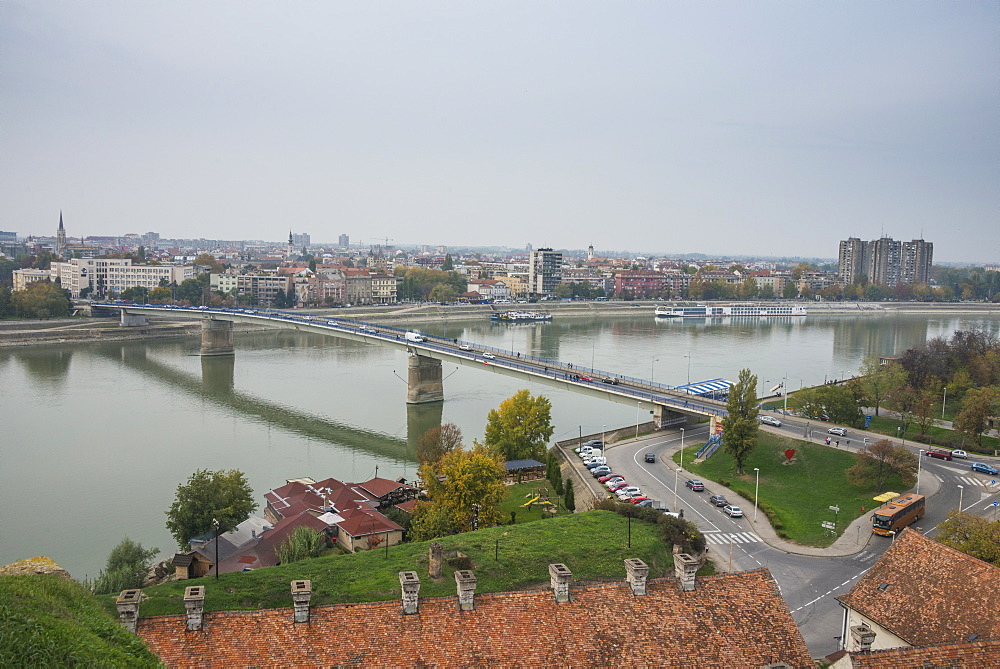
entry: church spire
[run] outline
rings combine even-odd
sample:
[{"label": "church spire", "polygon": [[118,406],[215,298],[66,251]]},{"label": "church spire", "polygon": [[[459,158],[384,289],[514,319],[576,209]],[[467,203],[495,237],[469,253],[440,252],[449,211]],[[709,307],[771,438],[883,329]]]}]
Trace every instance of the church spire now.
[{"label": "church spire", "polygon": [[62,210],[60,213],[59,225],[57,230],[55,250],[56,255],[61,256],[66,245],[66,233],[64,227]]}]

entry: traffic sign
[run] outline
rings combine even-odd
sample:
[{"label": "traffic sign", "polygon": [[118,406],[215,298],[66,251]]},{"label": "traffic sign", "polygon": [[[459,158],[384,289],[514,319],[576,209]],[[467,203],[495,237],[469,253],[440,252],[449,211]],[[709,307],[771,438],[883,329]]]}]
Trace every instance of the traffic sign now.
[{"label": "traffic sign", "polygon": [[829,509],[834,511],[839,513],[840,509],[838,506],[829,506]]},{"label": "traffic sign", "polygon": [[827,521],[823,521],[822,523],[822,527],[826,529],[835,529],[835,524],[832,522]]},{"label": "traffic sign", "polygon": [[865,423],[864,427],[866,428],[870,427],[871,420],[871,416],[867,415],[865,418]]}]

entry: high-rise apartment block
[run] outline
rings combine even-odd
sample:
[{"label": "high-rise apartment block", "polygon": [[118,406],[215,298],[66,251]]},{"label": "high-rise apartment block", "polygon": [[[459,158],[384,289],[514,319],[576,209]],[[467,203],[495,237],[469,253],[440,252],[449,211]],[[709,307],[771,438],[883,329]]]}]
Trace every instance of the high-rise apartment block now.
[{"label": "high-rise apartment block", "polygon": [[350,244],[349,239],[349,235],[345,234],[340,234],[338,240],[338,246],[342,248],[347,248]]},{"label": "high-rise apartment block", "polygon": [[529,292],[535,295],[544,296],[553,294],[555,287],[562,281],[562,252],[555,252],[550,248],[541,248],[530,252],[529,261]]},{"label": "high-rise apartment block", "polygon": [[887,237],[871,241],[864,241],[856,238],[840,241],[838,260],[838,276],[843,283],[853,283],[865,276],[869,282],[889,286],[904,284],[925,284],[929,281],[933,255],[933,244],[922,240],[915,240],[908,242],[899,242]]}]

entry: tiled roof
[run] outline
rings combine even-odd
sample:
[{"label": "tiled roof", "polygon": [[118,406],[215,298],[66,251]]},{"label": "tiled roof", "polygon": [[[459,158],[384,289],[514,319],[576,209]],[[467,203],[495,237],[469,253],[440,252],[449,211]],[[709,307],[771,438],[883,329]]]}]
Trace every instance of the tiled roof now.
[{"label": "tiled roof", "polygon": [[367,509],[355,509],[342,512],[343,522],[338,523],[339,528],[353,537],[363,536],[394,531],[401,531],[403,528],[376,511]]},{"label": "tiled roof", "polygon": [[570,588],[570,602],[556,604],[551,590],[476,595],[474,611],[458,611],[456,596],[421,600],[418,614],[403,615],[400,601],[312,607],[309,623],[294,624],[291,609],[207,613],[201,631],[186,632],[184,614],[140,619],[137,632],[167,666],[421,666],[510,667],[561,666],[720,667],[736,669],[782,662],[792,667],[814,666],[803,640],[767,569],[701,578],[695,591],[681,592],[675,579],[653,579],[647,585],[647,596],[634,596],[624,583]]},{"label": "tiled roof", "polygon": [[412,487],[392,480],[377,477],[356,485],[376,497],[381,497],[399,488],[405,488],[412,489]]},{"label": "tiled roof", "polygon": [[981,669],[1000,666],[1000,638],[974,642],[922,647],[900,648],[863,652],[850,652],[852,664],[855,669],[903,669],[945,667],[959,669]]},{"label": "tiled roof", "polygon": [[967,641],[974,633],[980,638],[1000,637],[1000,569],[928,538],[918,532],[907,529],[895,539],[894,543],[848,593],[837,598],[845,605],[890,631],[913,646],[961,642]]}]

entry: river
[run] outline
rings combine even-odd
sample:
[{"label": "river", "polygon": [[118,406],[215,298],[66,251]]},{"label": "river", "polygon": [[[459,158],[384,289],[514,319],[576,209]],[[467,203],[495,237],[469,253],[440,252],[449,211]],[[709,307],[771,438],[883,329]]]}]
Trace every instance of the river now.
[{"label": "river", "polygon": [[[237,336],[235,357],[200,359],[197,338],[118,343],[88,343],[0,349],[0,565],[38,555],[50,556],[77,578],[96,576],[110,550],[124,535],[171,556],[176,547],[163,522],[177,486],[197,469],[241,469],[258,496],[294,477],[333,478],[358,482],[374,476],[413,478],[415,438],[438,421],[458,424],[468,445],[482,437],[488,412],[525,385],[523,381],[444,363],[445,402],[434,405],[406,406],[406,354],[360,343],[278,330]],[[931,338],[974,327],[1000,334],[1000,317],[904,314],[822,315],[796,319],[692,321],[654,319],[650,317],[602,318],[565,317],[546,324],[500,325],[475,320],[421,324],[422,331],[509,349],[672,385],[718,378],[735,379],[740,369],[749,367],[768,389],[786,379],[791,390],[850,375],[867,355],[900,353]],[[633,408],[547,387],[527,387],[552,399],[556,440],[650,419]]]}]

